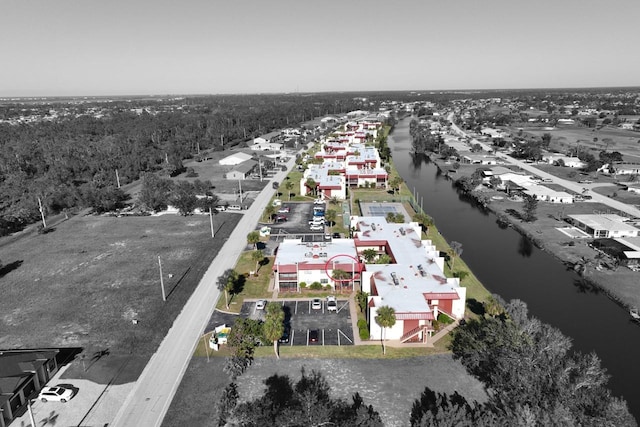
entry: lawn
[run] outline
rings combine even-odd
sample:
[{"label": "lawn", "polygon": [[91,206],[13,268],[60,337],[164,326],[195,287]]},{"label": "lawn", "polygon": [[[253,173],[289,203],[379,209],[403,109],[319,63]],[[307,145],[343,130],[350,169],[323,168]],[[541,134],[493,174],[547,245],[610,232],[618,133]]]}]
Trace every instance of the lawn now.
[{"label": "lawn", "polygon": [[[134,349],[140,356],[148,358],[155,350],[224,242],[231,234],[239,219],[238,215],[220,214],[215,219],[218,230],[215,240],[211,238],[208,215],[183,217],[175,215],[132,217],[77,216],[56,225],[54,231],[43,235],[30,233],[5,245],[0,239],[0,259],[9,267],[1,270],[0,282],[3,292],[0,302],[2,327],[0,348],[79,347],[88,352],[109,349],[110,354],[129,353]],[[158,256],[161,260],[166,302],[162,299]]]},{"label": "lawn", "polygon": [[239,293],[230,295],[229,306],[227,310],[224,294],[219,298],[216,309],[223,311],[234,313],[239,313],[245,299],[258,299],[271,297],[271,293],[268,292],[268,288],[274,257],[265,257],[258,271],[258,275],[250,275],[249,273],[256,270],[256,263],[251,258],[252,251],[247,251],[242,253],[234,268],[236,272],[244,276],[244,282]]}]

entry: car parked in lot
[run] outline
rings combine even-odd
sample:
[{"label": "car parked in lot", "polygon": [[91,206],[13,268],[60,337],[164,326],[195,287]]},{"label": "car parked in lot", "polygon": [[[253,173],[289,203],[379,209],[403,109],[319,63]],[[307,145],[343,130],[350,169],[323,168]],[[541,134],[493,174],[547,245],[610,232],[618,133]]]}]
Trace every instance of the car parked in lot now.
[{"label": "car parked in lot", "polygon": [[322,301],[318,298],[314,298],[312,301],[311,305],[312,309],[316,310],[318,309],[322,309]]},{"label": "car parked in lot", "polygon": [[38,397],[42,402],[55,401],[65,403],[71,399],[75,394],[73,389],[57,386],[56,387],[46,386],[39,393]]},{"label": "car parked in lot", "polygon": [[286,222],[287,220],[287,216],[282,214],[277,214],[279,215],[275,215],[274,220],[276,223],[281,222]]},{"label": "car parked in lot", "polygon": [[309,330],[309,335],[308,335],[310,344],[311,343],[317,343],[319,338],[319,331],[316,329],[312,329],[314,330]]},{"label": "car parked in lot", "polygon": [[313,224],[310,226],[310,230],[315,231],[325,230],[324,229],[324,225],[318,224]]},{"label": "car parked in lot", "polygon": [[258,300],[256,303],[256,310],[264,310],[266,306],[267,302],[266,300]]},{"label": "car parked in lot", "polygon": [[332,236],[334,239],[341,238],[341,234],[337,232],[334,232],[332,235]]},{"label": "car parked in lot", "polygon": [[278,341],[281,343],[287,343],[289,342],[290,338],[291,327],[289,325],[285,325],[283,333],[281,337]]},{"label": "car parked in lot", "polygon": [[336,296],[327,296],[327,311],[330,311],[337,312],[337,301],[335,297]]},{"label": "car parked in lot", "polygon": [[288,206],[282,206],[278,211],[278,213],[289,213],[290,211],[290,207]]},{"label": "car parked in lot", "polygon": [[323,205],[326,203],[321,199],[315,199],[314,201],[314,205]]}]

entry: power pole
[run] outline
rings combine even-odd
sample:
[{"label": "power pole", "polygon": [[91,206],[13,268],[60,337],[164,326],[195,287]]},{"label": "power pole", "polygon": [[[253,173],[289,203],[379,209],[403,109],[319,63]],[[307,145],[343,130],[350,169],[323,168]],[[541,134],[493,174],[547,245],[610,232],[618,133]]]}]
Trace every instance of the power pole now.
[{"label": "power pole", "polygon": [[42,204],[41,201],[41,200],[38,196],[39,209],[42,218],[43,228],[47,228],[45,217]]},{"label": "power pole", "polygon": [[210,206],[209,209],[209,214],[210,220],[211,232],[212,238],[215,238],[215,234],[214,230],[213,221],[212,210]]},{"label": "power pole", "polygon": [[115,170],[115,171],[117,183],[117,187],[120,188],[121,188],[121,184],[120,183],[118,169]]},{"label": "power pole", "polygon": [[162,297],[163,301],[166,301],[166,297],[164,285],[163,281],[162,266],[160,256],[158,256],[159,269],[160,275],[160,281],[162,293]]}]

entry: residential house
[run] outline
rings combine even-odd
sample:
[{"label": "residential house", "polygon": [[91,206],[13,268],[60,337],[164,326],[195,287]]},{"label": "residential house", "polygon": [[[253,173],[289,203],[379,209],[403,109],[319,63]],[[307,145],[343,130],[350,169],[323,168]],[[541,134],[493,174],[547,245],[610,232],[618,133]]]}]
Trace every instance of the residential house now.
[{"label": "residential house", "polygon": [[258,164],[258,162],[254,160],[248,160],[236,166],[233,170],[226,173],[225,177],[226,179],[241,180],[245,180],[254,170]]},{"label": "residential house", "polygon": [[573,168],[577,168],[581,169],[587,166],[587,164],[578,158],[574,157],[565,156],[557,154],[548,154],[543,156],[542,160],[550,164],[557,164],[561,162],[562,166]]},{"label": "residential house", "polygon": [[569,215],[567,216],[574,225],[595,238],[639,237],[640,233],[640,229],[629,223],[627,218],[614,214],[585,214],[583,215]]},{"label": "residential house", "polygon": [[640,270],[640,237],[617,237],[615,238],[608,238],[596,239],[590,243],[596,248],[617,260],[619,264],[627,267],[635,271]]},{"label": "residential house", "polygon": [[527,188],[523,189],[523,193],[536,198],[541,201],[555,203],[570,204],[574,202],[574,196],[566,192],[562,191],[557,191],[542,185],[534,185]]}]

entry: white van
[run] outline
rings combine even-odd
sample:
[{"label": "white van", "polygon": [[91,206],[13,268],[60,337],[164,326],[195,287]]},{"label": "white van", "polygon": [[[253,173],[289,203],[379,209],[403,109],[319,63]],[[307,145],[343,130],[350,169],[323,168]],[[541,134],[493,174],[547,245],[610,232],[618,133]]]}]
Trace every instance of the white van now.
[{"label": "white van", "polygon": [[240,205],[229,205],[227,208],[227,210],[242,210],[242,206]]}]

